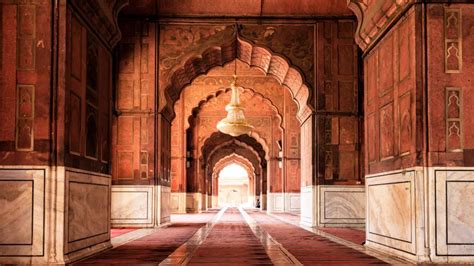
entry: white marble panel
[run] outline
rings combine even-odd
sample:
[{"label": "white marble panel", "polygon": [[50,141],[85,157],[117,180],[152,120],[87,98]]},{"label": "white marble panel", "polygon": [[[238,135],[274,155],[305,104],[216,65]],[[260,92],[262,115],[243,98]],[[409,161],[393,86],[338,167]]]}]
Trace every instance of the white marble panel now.
[{"label": "white marble panel", "polygon": [[365,226],[366,197],[365,192],[365,186],[352,186],[330,185],[325,186],[319,186],[320,194],[319,208],[320,212],[319,219],[320,226],[349,227],[360,227]]},{"label": "white marble panel", "polygon": [[435,256],[440,256],[449,257],[449,261],[465,262],[468,261],[474,262],[474,169],[453,168],[449,169],[433,169],[435,184],[435,212],[434,217],[436,221],[434,231],[436,238]]},{"label": "white marble panel", "polygon": [[171,195],[170,199],[171,203],[170,202],[171,209],[171,213],[186,213],[186,193],[182,192],[172,192]]},{"label": "white marble panel", "polygon": [[102,243],[110,240],[110,194],[111,178],[110,176],[73,169],[68,168],[65,172],[66,183],[65,196],[66,209],[65,214],[66,219],[65,230],[65,240],[67,243],[65,250],[66,254]]},{"label": "white marble panel", "polygon": [[130,226],[137,226],[141,227],[146,226],[153,226],[153,218],[154,214],[153,209],[153,186],[121,185],[114,185],[112,188],[112,214],[111,218],[113,227]]},{"label": "white marble panel", "polygon": [[415,175],[416,171],[410,171],[389,173],[370,176],[366,177],[367,201],[367,223],[366,227],[367,241],[368,245],[375,244],[388,247],[414,255],[416,252],[416,237],[415,218],[416,214],[415,203]]},{"label": "white marble panel", "polygon": [[267,195],[268,207],[267,211],[270,212],[282,212],[284,209],[284,197],[283,193],[277,192],[275,193],[268,193]]},{"label": "white marble panel", "polygon": [[300,193],[284,193],[285,200],[285,212],[299,213],[300,211],[301,204],[300,199]]},{"label": "white marble panel", "polygon": [[0,180],[0,216],[3,219],[0,219],[0,245],[31,245],[33,233],[32,221],[33,219],[33,180]]},{"label": "white marble panel", "polygon": [[171,195],[171,188],[167,186],[158,186],[160,198],[160,218],[159,220],[161,225],[170,221],[170,217],[171,211],[170,213]]},{"label": "white marble panel", "polygon": [[46,169],[35,169],[35,167],[23,167],[18,169],[8,168],[0,168],[0,257],[4,257],[8,256],[17,257],[23,256],[27,257],[44,255],[43,246],[45,233],[44,229],[45,205],[45,185]]},{"label": "white marble panel", "polygon": [[201,193],[186,193],[186,212],[189,213],[198,213],[201,211],[202,207],[202,197]]},{"label": "white marble panel", "polygon": [[301,191],[300,195],[301,201],[300,215],[301,219],[301,224],[305,226],[314,227],[312,226],[317,226],[317,200],[316,202],[317,196],[317,191],[318,191],[316,186],[304,186],[306,187],[301,187]]}]

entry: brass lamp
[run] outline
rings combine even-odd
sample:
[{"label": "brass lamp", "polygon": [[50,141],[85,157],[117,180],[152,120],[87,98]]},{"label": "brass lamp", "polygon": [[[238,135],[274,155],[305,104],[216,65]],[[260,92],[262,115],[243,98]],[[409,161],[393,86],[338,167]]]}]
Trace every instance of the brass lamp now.
[{"label": "brass lamp", "polygon": [[254,127],[248,123],[244,116],[244,112],[245,108],[241,105],[239,97],[239,87],[236,86],[236,76],[234,73],[233,78],[234,78],[231,84],[231,91],[232,89],[231,99],[230,103],[226,105],[225,109],[228,113],[227,116],[217,123],[217,129],[221,132],[228,134],[235,137],[244,134],[248,134]]}]

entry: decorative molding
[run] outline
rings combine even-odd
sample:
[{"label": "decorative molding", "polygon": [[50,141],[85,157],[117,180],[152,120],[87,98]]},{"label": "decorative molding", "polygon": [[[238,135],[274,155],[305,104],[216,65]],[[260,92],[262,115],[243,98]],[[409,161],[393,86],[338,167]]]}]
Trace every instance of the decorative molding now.
[{"label": "decorative molding", "polygon": [[447,87],[446,90],[445,102],[446,126],[446,151],[455,152],[462,152],[463,148],[463,141],[464,137],[463,133],[462,120],[463,117],[462,112],[463,108],[462,101],[462,92],[461,88]]},{"label": "decorative molding", "polygon": [[129,0],[105,0],[107,1],[99,0],[69,0],[70,5],[83,19],[88,26],[95,31],[97,35],[106,46],[110,50],[116,45],[121,38],[121,33],[117,21],[119,11],[124,7],[129,4]]},{"label": "decorative molding", "polygon": [[445,73],[462,73],[462,16],[460,8],[444,8],[444,28],[445,50]]},{"label": "decorative molding", "polygon": [[364,52],[371,47],[374,43],[383,36],[385,31],[389,29],[391,24],[403,15],[415,2],[414,0],[381,0],[366,2],[368,1],[354,0],[348,0],[348,8],[351,9],[357,18],[358,25],[355,34],[355,41]]},{"label": "decorative molding", "polygon": [[17,105],[16,116],[16,151],[34,151],[34,130],[35,108],[35,85],[17,85],[17,100],[16,107]]}]

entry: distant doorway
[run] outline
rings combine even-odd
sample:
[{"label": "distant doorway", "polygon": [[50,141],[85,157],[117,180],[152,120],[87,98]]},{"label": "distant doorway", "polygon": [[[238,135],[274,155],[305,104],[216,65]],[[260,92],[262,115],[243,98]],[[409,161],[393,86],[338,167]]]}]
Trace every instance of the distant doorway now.
[{"label": "distant doorway", "polygon": [[244,167],[236,163],[232,163],[222,169],[219,174],[218,179],[218,205],[221,207],[227,206],[231,207],[246,206],[251,206],[249,195],[249,177],[247,172]]}]

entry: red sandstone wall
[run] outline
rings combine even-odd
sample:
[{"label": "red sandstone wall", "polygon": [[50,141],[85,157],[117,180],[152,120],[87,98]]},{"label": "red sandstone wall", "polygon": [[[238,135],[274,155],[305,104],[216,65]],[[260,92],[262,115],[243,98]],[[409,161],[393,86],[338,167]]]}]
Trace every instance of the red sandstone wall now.
[{"label": "red sandstone wall", "polygon": [[[156,134],[154,126],[155,94],[155,80],[156,66],[155,61],[156,27],[154,23],[131,21],[124,21],[121,25],[122,39],[118,45],[117,50],[118,55],[116,68],[117,70],[115,102],[116,115],[114,116],[113,125],[114,136],[113,143],[113,184],[150,184],[157,173],[155,167],[155,150],[154,150]],[[167,136],[161,134],[163,138]]]},{"label": "red sandstone wall", "polygon": [[317,25],[317,53],[318,57],[317,66],[317,104],[316,121],[318,150],[317,167],[318,184],[344,183],[353,184],[361,180],[362,172],[360,151],[362,142],[360,117],[361,113],[359,85],[358,52],[353,38],[356,26],[355,22],[348,20],[341,20],[337,21],[326,21]]},{"label": "red sandstone wall", "polygon": [[51,12],[50,1],[31,1],[20,5],[13,1],[0,4],[0,104],[0,165],[43,165],[48,163],[50,147],[50,94],[51,74],[50,70],[51,56]]},{"label": "red sandstone wall", "polygon": [[66,115],[65,128],[64,147],[65,165],[69,167],[110,174],[111,146],[110,136],[112,97],[112,55],[97,37],[74,12],[69,9],[67,21],[67,62],[65,111]]},{"label": "red sandstone wall", "polygon": [[474,6],[466,4],[454,4],[450,5],[436,4],[430,4],[427,13],[428,37],[427,45],[428,57],[427,65],[428,69],[428,132],[429,150],[428,157],[430,166],[474,166],[474,140],[472,136],[474,129],[474,117],[471,110],[474,105],[474,93],[472,79],[472,73],[474,73],[474,51],[471,47],[474,43],[474,34],[472,30],[474,23]]},{"label": "red sandstone wall", "polygon": [[421,84],[417,82],[417,56],[414,52],[416,43],[415,24],[415,10],[413,7],[406,17],[396,24],[364,59],[365,79],[365,106],[366,172],[369,174],[414,166],[420,163],[420,152],[422,145],[421,141],[415,137],[421,134],[421,96],[419,90],[421,90]]}]

